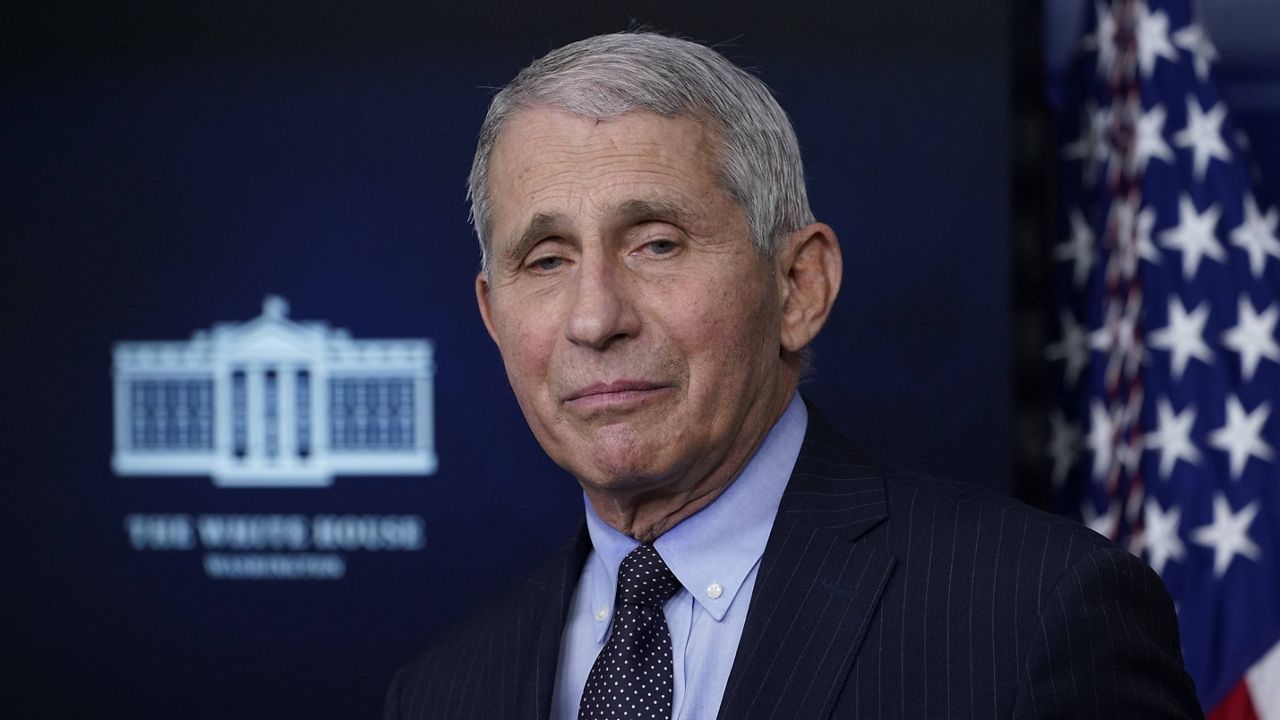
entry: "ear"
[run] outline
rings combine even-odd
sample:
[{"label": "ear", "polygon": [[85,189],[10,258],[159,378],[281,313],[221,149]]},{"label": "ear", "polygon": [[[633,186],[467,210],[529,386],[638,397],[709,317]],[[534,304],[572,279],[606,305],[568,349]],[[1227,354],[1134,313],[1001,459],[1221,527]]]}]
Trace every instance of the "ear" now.
[{"label": "ear", "polygon": [[777,271],[781,292],[781,345],[784,350],[795,353],[807,346],[825,324],[840,288],[842,276],[842,257],[837,237],[831,227],[822,223],[813,223],[789,236],[779,251]]},{"label": "ear", "polygon": [[476,297],[479,310],[484,324],[493,341],[497,344],[498,340],[493,321],[490,307],[489,284],[485,273],[482,271],[476,275],[475,287]]}]

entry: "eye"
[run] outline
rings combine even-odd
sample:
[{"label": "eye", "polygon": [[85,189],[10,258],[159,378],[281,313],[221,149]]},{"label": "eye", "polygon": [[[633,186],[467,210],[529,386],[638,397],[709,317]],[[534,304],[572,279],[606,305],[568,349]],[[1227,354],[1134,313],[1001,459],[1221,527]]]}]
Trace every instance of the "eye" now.
[{"label": "eye", "polygon": [[675,241],[667,239],[659,239],[650,242],[645,245],[648,251],[655,255],[668,255],[676,251],[677,245]]},{"label": "eye", "polygon": [[550,272],[560,267],[564,262],[564,258],[558,256],[550,255],[537,258],[528,263],[528,267],[533,270],[541,272]]}]

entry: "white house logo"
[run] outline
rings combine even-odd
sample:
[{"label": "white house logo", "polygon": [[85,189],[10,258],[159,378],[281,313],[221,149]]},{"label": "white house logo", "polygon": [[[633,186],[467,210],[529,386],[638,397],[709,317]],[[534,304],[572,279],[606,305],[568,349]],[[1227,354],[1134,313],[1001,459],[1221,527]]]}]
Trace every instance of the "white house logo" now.
[{"label": "white house logo", "polygon": [[186,341],[118,342],[113,351],[114,413],[114,470],[118,475],[209,476],[218,486],[263,487],[329,486],[337,475],[423,475],[435,473],[437,462],[434,441],[433,383],[434,371],[432,344],[426,339],[357,340],[323,322],[299,322],[289,319],[286,300],[273,296],[265,298],[261,316],[242,323],[220,323]]}]

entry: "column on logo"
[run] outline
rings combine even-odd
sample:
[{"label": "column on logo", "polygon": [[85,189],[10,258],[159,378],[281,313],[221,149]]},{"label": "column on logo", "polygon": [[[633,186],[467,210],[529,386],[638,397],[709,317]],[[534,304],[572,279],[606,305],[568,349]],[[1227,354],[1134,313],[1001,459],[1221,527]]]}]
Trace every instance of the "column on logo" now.
[{"label": "column on logo", "polygon": [[247,387],[246,399],[247,405],[248,430],[246,460],[251,465],[260,466],[265,456],[265,450],[267,429],[266,424],[265,379],[266,369],[262,364],[254,363],[245,368]]},{"label": "column on logo", "polygon": [[431,424],[432,420],[431,410],[434,404],[433,389],[430,379],[425,373],[419,372],[414,376],[414,415],[413,430],[414,434],[413,447],[416,450],[428,449],[428,439],[434,437],[434,429]]},{"label": "column on logo", "polygon": [[297,431],[296,412],[297,403],[296,368],[287,365],[280,367],[277,373],[278,381],[277,405],[278,409],[277,416],[279,424],[279,455],[285,465],[296,466],[299,459],[297,452]]},{"label": "column on logo", "polygon": [[313,462],[320,465],[327,463],[331,441],[331,425],[330,370],[327,362],[321,361],[311,365],[310,384],[312,391],[310,434],[310,442]]},{"label": "column on logo", "polygon": [[113,389],[114,395],[114,424],[115,446],[119,449],[134,449],[131,434],[131,420],[132,406],[129,382],[129,373],[121,368],[117,367],[113,369],[114,375]]},{"label": "column on logo", "polygon": [[232,438],[232,429],[234,421],[232,409],[233,371],[229,364],[221,360],[216,362],[212,370],[214,389],[213,405],[215,462],[220,464],[228,461],[233,457]]}]

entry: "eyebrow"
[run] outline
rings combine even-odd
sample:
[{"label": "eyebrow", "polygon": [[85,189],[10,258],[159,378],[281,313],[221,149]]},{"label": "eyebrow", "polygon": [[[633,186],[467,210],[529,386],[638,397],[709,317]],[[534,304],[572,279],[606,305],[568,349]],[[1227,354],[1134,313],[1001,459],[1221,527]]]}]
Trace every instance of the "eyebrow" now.
[{"label": "eyebrow", "polygon": [[553,213],[539,212],[534,215],[530,222],[517,239],[507,250],[504,254],[505,262],[510,266],[519,264],[532,247],[550,234],[557,234],[557,229],[563,225],[567,218],[561,213]]},{"label": "eyebrow", "polygon": [[[631,199],[621,202],[607,213],[615,225],[631,225],[643,222],[662,222],[685,227],[696,219],[696,215],[680,205],[663,201]],[[549,236],[562,234],[569,220],[565,214],[557,212],[540,212],[535,214],[516,240],[502,256],[508,265],[518,265],[533,247]]]},{"label": "eyebrow", "polygon": [[662,201],[640,200],[627,200],[618,205],[611,214],[622,224],[630,224],[654,221],[663,222],[684,227],[692,221],[696,215],[678,204]]}]

